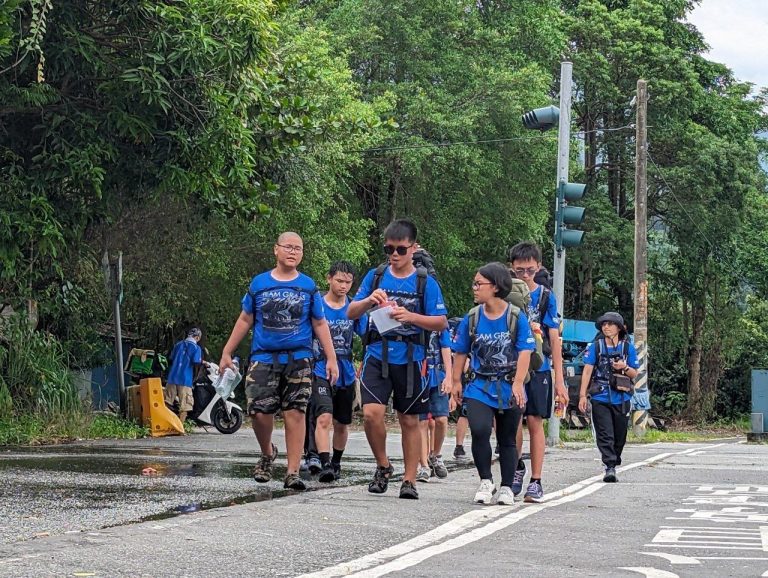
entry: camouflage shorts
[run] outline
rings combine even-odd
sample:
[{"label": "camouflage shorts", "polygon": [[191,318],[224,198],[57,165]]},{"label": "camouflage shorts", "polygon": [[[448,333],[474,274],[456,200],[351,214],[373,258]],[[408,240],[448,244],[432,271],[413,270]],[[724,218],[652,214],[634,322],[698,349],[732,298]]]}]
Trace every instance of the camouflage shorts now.
[{"label": "camouflage shorts", "polygon": [[290,373],[286,373],[286,365],[274,366],[270,363],[256,362],[251,363],[246,376],[245,388],[247,399],[248,415],[263,414],[273,414],[280,410],[297,410],[305,412],[312,392],[312,371],[309,359],[294,360]]}]

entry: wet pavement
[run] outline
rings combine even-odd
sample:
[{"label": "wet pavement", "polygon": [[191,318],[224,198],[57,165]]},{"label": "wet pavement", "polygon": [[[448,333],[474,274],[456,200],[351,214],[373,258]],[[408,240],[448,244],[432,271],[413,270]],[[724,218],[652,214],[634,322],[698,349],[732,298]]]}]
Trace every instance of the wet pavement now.
[{"label": "wet pavement", "polygon": [[[275,499],[294,493],[283,489],[282,482],[285,473],[284,432],[276,429],[274,439],[280,449],[272,483],[258,484],[252,480],[251,473],[260,453],[251,430],[244,428],[232,435],[222,435],[217,432],[200,430],[189,436],[133,440],[103,440],[37,448],[5,448],[0,451],[0,501],[2,508],[0,519],[0,545],[67,533],[78,533],[143,521],[161,519],[218,507]],[[375,469],[363,432],[352,432],[342,463],[342,478],[330,485],[308,480],[308,489],[338,488],[367,482]],[[393,463],[401,470],[399,435],[391,434],[388,441]],[[143,475],[149,467],[152,475]]]}]

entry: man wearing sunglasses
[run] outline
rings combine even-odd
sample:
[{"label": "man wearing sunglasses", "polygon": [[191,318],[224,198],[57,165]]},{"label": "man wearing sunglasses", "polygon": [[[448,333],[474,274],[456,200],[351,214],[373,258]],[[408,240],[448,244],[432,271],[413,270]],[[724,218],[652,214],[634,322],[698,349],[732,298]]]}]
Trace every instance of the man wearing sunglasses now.
[{"label": "man wearing sunglasses", "polygon": [[429,412],[429,394],[427,382],[422,370],[426,344],[431,331],[441,331],[447,327],[447,311],[439,285],[423,268],[414,267],[413,255],[416,250],[417,228],[410,220],[398,219],[389,224],[384,233],[384,251],[388,258],[388,263],[368,271],[346,314],[351,319],[357,319],[370,309],[391,303],[393,309],[390,316],[402,325],[380,334],[371,320],[365,340],[367,347],[361,378],[361,391],[366,435],[377,463],[377,468],[368,492],[381,494],[387,491],[389,479],[394,471],[386,452],[386,427],[384,418],[387,405],[391,396],[401,427],[405,472],[399,498],[418,499],[415,482],[422,441],[419,426],[419,414]]},{"label": "man wearing sunglasses", "polygon": [[[549,342],[551,355],[533,375],[526,385],[527,404],[524,411],[530,438],[531,478],[524,497],[524,501],[537,503],[541,501],[544,494],[541,480],[545,450],[545,438],[543,420],[550,418],[553,399],[552,368],[554,368],[554,393],[568,403],[568,392],[564,382],[562,351],[559,326],[560,320],[555,296],[550,289],[537,284],[534,278],[541,268],[542,255],[540,248],[533,242],[522,242],[511,248],[508,257],[508,264],[514,275],[526,283],[530,292],[531,300],[527,313],[532,329],[540,331]],[[512,487],[514,495],[521,493],[526,469],[523,460],[519,458]],[[517,428],[517,455],[521,457],[523,440],[522,427]]]},{"label": "man wearing sunglasses", "polygon": [[326,359],[326,379],[331,384],[335,384],[339,374],[337,359],[321,298],[314,281],[297,270],[303,256],[303,241],[297,233],[287,232],[280,235],[273,249],[276,259],[276,268],[255,276],[242,300],[242,311],[223,350],[220,365],[221,371],[232,366],[232,355],[249,330],[253,328],[250,362],[245,382],[248,411],[262,454],[252,476],[257,482],[264,483],[271,481],[277,447],[272,442],[275,413],[281,409],[284,420],[287,455],[287,474],[284,481],[284,488],[302,491],[307,488],[299,475],[299,463],[305,439],[305,413],[312,390],[313,333],[317,337]]}]

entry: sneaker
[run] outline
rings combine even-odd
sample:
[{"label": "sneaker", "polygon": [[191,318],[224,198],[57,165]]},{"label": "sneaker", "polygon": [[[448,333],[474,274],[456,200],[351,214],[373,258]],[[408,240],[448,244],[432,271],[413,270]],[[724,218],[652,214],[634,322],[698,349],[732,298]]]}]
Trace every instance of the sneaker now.
[{"label": "sneaker", "polygon": [[386,467],[377,466],[373,479],[369,484],[368,491],[371,493],[382,494],[387,491],[389,479],[394,474],[394,469],[391,464]]},{"label": "sneaker", "polygon": [[418,491],[412,482],[405,480],[402,484],[400,490],[399,498],[404,499],[419,499]]},{"label": "sneaker", "polygon": [[438,478],[443,479],[447,477],[448,471],[445,465],[441,455],[437,455],[433,456],[430,456],[429,460],[430,462],[430,467],[432,471]]},{"label": "sneaker", "polygon": [[335,472],[333,467],[330,462],[324,465],[323,465],[319,475],[318,480],[323,483],[329,483],[335,480]]},{"label": "sneaker", "polygon": [[421,466],[418,469],[416,477],[416,482],[423,482],[428,483],[430,480],[430,471],[426,467]]},{"label": "sneaker", "polygon": [[524,497],[524,501],[527,503],[540,503],[544,495],[543,488],[541,484],[537,481],[529,484]]},{"label": "sneaker", "polygon": [[307,489],[306,485],[297,473],[292,474],[288,474],[285,478],[284,483],[284,488],[293,490],[298,491],[303,491]]},{"label": "sneaker", "polygon": [[322,465],[318,456],[311,456],[308,460],[308,468],[311,475],[317,475],[322,469]]},{"label": "sneaker", "polygon": [[515,496],[512,490],[509,486],[500,486],[496,499],[496,503],[500,505],[513,505],[515,500]]},{"label": "sneaker", "polygon": [[271,481],[273,464],[278,454],[277,446],[273,442],[272,447],[272,455],[268,456],[262,455],[253,472],[253,477],[256,482],[265,483]]},{"label": "sneaker", "polygon": [[308,474],[309,472],[309,467],[308,460],[305,458],[301,461],[299,469],[300,473],[303,473]]},{"label": "sneaker", "polygon": [[340,463],[335,462],[331,462],[333,468],[334,474],[334,478],[335,480],[339,480],[341,476],[341,467]]},{"label": "sneaker", "polygon": [[460,461],[467,459],[467,455],[464,449],[463,445],[457,445],[454,450],[453,455],[455,460]]},{"label": "sneaker", "polygon": [[524,464],[522,469],[516,469],[513,478],[513,482],[511,486],[511,489],[514,495],[515,496],[519,495],[522,491],[524,479],[526,472],[526,468]]},{"label": "sneaker", "polygon": [[492,503],[493,497],[496,493],[496,489],[492,480],[486,479],[482,480],[479,488],[474,497],[474,502],[487,505]]},{"label": "sneaker", "polygon": [[614,483],[618,482],[618,477],[617,479],[615,468],[611,467],[610,468],[606,468],[605,473],[603,480],[606,483]]}]

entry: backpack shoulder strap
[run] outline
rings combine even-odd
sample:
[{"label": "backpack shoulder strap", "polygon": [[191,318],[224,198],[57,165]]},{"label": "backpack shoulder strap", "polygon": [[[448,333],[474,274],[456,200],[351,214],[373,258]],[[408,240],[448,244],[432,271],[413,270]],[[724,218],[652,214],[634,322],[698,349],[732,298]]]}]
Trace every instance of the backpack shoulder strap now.
[{"label": "backpack shoulder strap", "polygon": [[424,313],[425,305],[424,301],[427,282],[428,272],[426,268],[420,266],[416,268],[417,277],[416,290],[417,294],[421,301],[422,307],[422,313]]},{"label": "backpack shoulder strap", "polygon": [[546,287],[542,285],[541,288],[542,289],[540,294],[538,306],[539,318],[539,322],[542,323],[547,311],[549,306],[549,302],[551,291]]},{"label": "backpack shoulder strap", "polygon": [[626,337],[623,341],[623,349],[622,354],[624,359],[626,360],[628,359],[629,349],[629,345],[630,345],[629,341]]},{"label": "backpack shoulder strap", "polygon": [[380,287],[381,281],[384,274],[388,266],[388,262],[384,262],[377,266],[375,270],[372,285],[372,291],[374,291]]},{"label": "backpack shoulder strap", "polygon": [[520,310],[518,307],[510,303],[509,302],[506,313],[506,318],[508,330],[513,343],[516,339],[517,323],[518,321]]},{"label": "backpack shoulder strap", "polygon": [[479,321],[480,309],[481,305],[477,305],[470,310],[468,314],[468,323],[470,342],[474,342],[476,336],[477,326]]}]

